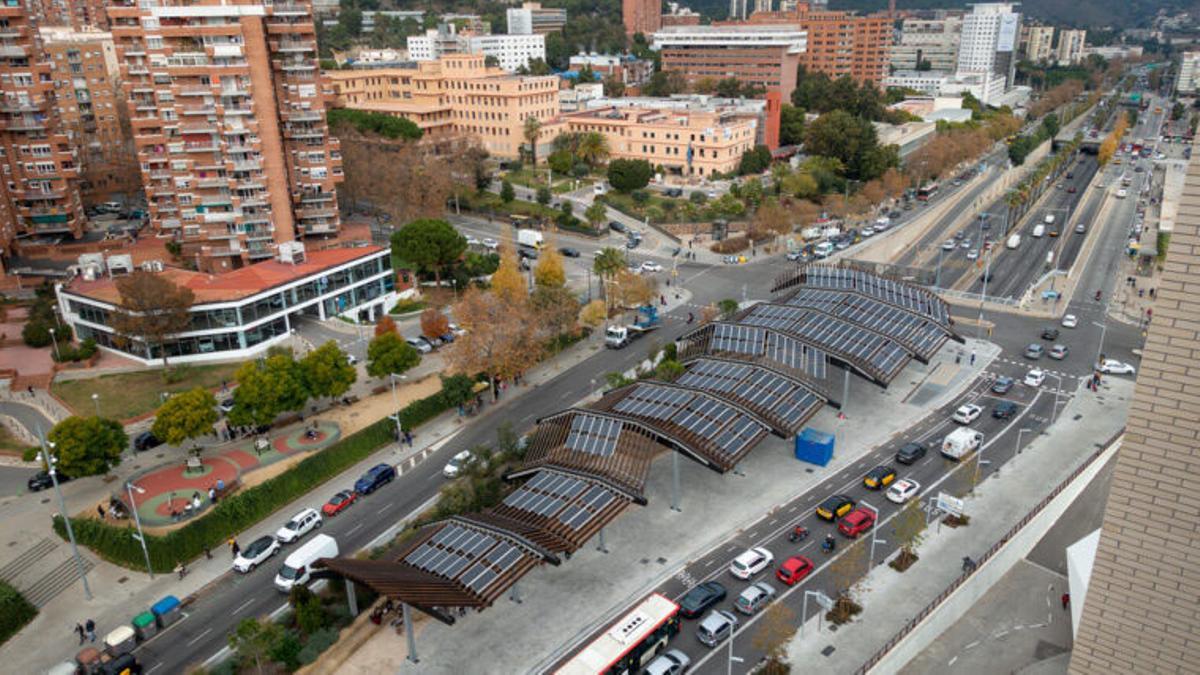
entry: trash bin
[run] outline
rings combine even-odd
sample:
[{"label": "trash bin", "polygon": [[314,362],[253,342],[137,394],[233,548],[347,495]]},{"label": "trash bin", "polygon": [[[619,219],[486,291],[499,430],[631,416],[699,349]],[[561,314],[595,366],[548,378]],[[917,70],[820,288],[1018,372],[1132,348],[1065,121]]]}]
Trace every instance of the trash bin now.
[{"label": "trash bin", "polygon": [[113,630],[104,638],[105,650],[111,657],[116,657],[131,652],[136,645],[136,634],[131,626],[120,626]]},{"label": "trash bin", "polygon": [[182,617],[181,610],[181,604],[178,598],[172,595],[168,595],[153,605],[150,610],[156,617],[159,630],[164,629]]},{"label": "trash bin", "polygon": [[141,613],[134,617],[131,623],[139,640],[144,641],[155,635],[158,631],[158,627],[156,617],[152,612],[148,611]]}]

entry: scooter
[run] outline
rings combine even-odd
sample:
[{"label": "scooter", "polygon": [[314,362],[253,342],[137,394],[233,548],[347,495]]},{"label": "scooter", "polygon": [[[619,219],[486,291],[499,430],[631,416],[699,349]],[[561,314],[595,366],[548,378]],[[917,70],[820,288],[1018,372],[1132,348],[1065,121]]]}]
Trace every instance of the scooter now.
[{"label": "scooter", "polygon": [[829,554],[833,552],[836,548],[836,540],[832,536],[828,536],[822,543],[822,550],[825,554]]},{"label": "scooter", "polygon": [[809,531],[804,527],[797,525],[793,529],[788,536],[789,542],[794,543],[805,540],[809,534]]}]

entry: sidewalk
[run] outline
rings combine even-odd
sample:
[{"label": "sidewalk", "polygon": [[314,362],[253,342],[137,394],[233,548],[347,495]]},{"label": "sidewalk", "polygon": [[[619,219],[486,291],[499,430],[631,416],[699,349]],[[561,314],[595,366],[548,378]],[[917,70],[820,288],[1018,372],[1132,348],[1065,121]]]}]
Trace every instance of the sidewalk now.
[{"label": "sidewalk", "polygon": [[[1095,444],[1107,441],[1123,427],[1135,383],[1130,379],[1107,378],[1100,397],[1082,390],[1065,407],[1056,424],[1000,470],[992,467],[973,497],[966,497],[965,512],[971,516],[970,526],[959,528],[932,526],[925,541],[917,550],[920,560],[902,575],[882,564],[857,584],[856,598],[865,610],[851,623],[832,631],[827,629],[817,632],[817,617],[812,617],[805,628],[805,637],[794,637],[787,654],[791,664],[805,664],[825,672],[849,673],[857,671],[867,659],[892,638],[900,628],[961,576],[961,559],[965,554],[975,559],[991,547],[1097,448]],[[878,672],[892,672],[904,664],[882,663]],[[977,575],[988,569],[986,563]]]}]

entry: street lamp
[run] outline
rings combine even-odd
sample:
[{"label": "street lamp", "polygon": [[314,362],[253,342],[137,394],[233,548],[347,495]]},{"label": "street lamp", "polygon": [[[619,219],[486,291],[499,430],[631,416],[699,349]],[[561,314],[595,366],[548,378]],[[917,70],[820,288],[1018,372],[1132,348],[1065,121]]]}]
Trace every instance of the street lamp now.
[{"label": "street lamp", "polygon": [[86,576],[86,571],[78,550],[69,516],[57,477],[56,464],[58,460],[51,452],[56,444],[46,441],[39,425],[39,442],[42,449],[37,458],[46,465],[59,503],[59,507],[72,549],[73,556],[76,562],[77,571],[83,583],[86,599],[90,601],[92,596]]},{"label": "street lamp", "polygon": [[982,463],[981,459],[984,448],[983,440],[981,437],[978,449],[976,451],[976,463],[974,475],[972,483],[972,495],[979,480]]},{"label": "street lamp", "polygon": [[132,481],[127,481],[125,485],[129,498],[129,503],[135,522],[137,530],[137,534],[131,535],[140,542],[143,552],[149,576],[152,581],[154,576],[147,547],[144,536],[136,503],[133,494],[134,489],[140,494],[144,494],[145,490],[139,486],[134,485]]},{"label": "street lamp", "polygon": [[96,412],[96,416],[99,417],[101,416],[99,404],[99,393],[92,393],[91,397],[95,405]]},{"label": "street lamp", "polygon": [[733,651],[733,645],[736,634],[732,631],[731,631],[729,639],[729,648],[728,669],[727,671],[729,675],[732,675],[733,671],[733,665],[735,661],[738,663],[743,663],[744,659],[740,657],[735,657]]},{"label": "street lamp", "polygon": [[58,312],[58,305],[53,303],[52,307],[52,311],[54,314],[55,321],[57,327],[61,328],[60,318]]},{"label": "street lamp", "polygon": [[1095,360],[1096,364],[1099,365],[1103,354],[1103,345],[1106,331],[1107,305],[1104,305],[1104,315],[1103,313],[1104,320],[1101,322],[1092,321],[1092,324],[1101,328],[1101,333],[1100,342],[1098,347],[1097,356]]},{"label": "street lamp", "polygon": [[1028,428],[1023,428],[1018,430],[1018,432],[1014,449],[1013,458],[1011,459],[1015,460],[1016,455],[1021,453],[1021,446],[1020,444],[1023,433],[1031,433],[1035,430]]},{"label": "street lamp", "polygon": [[[875,517],[872,523],[870,534],[871,537],[869,557],[869,563],[867,573],[869,574],[873,566],[876,543],[879,541],[876,537],[876,530],[878,519],[880,515],[878,509],[864,500],[859,500],[859,505],[870,510]],[[885,541],[881,543],[887,543]]]},{"label": "street lamp", "polygon": [[49,332],[51,336],[55,354],[56,360],[61,358],[59,352],[58,344],[55,337],[56,329],[50,327]]},{"label": "street lamp", "polygon": [[1051,423],[1053,424],[1056,420],[1058,410],[1059,398],[1059,393],[1062,388],[1062,380],[1061,376],[1055,373],[1047,371],[1043,372],[1056,378],[1057,386],[1055,390],[1054,405],[1052,412]]},{"label": "street lamp", "polygon": [[402,429],[399,414],[400,409],[398,403],[396,388],[396,380],[406,380],[407,376],[394,373],[389,373],[389,378],[391,382],[393,405],[395,412],[394,417],[396,428],[397,441],[402,437]]}]

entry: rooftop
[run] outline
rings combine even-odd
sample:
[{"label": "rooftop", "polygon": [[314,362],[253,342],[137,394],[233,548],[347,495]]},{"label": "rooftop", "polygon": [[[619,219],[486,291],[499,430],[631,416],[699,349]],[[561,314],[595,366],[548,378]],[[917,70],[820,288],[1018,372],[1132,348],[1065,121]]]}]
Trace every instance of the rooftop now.
[{"label": "rooftop", "polygon": [[[207,274],[170,266],[159,274],[176,284],[193,290],[197,305],[240,300],[284,284],[318,274],[330,269],[385,250],[377,245],[354,248],[340,248],[305,252],[305,262],[295,264],[285,263],[275,260],[266,261],[221,274]],[[106,278],[88,282],[80,277],[69,282],[65,292],[117,305],[121,299],[114,280]]]}]

